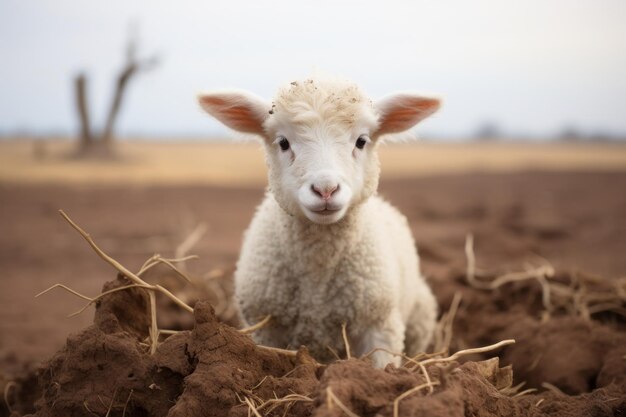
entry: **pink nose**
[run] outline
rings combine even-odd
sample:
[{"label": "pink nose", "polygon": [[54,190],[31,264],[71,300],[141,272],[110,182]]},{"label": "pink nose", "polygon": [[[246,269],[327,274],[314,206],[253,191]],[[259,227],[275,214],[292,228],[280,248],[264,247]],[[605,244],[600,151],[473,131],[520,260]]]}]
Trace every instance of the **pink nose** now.
[{"label": "pink nose", "polygon": [[334,185],[318,186],[314,184],[310,186],[313,193],[319,196],[324,200],[326,201],[330,199],[334,193],[338,191],[339,187],[338,183]]}]

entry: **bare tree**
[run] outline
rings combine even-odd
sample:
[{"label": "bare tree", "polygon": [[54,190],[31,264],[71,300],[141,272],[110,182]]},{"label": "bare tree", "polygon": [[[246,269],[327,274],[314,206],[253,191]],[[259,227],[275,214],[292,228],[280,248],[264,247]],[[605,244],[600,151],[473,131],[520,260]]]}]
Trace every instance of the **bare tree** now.
[{"label": "bare tree", "polygon": [[123,100],[130,80],[138,73],[150,70],[158,65],[158,58],[154,56],[141,60],[137,58],[137,38],[134,30],[129,37],[126,48],[126,60],[117,78],[112,101],[103,131],[100,135],[95,135],[92,131],[90,124],[86,90],[87,80],[85,73],[79,74],[75,79],[76,100],[80,123],[80,138],[79,155],[88,155],[107,156],[112,155],[112,146],[114,139],[114,129]]},{"label": "bare tree", "polygon": [[158,64],[158,60],[156,56],[151,57],[143,60],[138,60],[136,54],[137,47],[135,38],[131,37],[127,45],[126,62],[118,77],[114,97],[109,112],[103,134],[101,140],[106,144],[110,144],[113,139],[113,131],[121,105],[128,83],[132,77],[140,72],[149,70],[153,68]]},{"label": "bare tree", "polygon": [[92,141],[88,107],[86,97],[86,77],[84,73],[80,73],[75,79],[76,102],[79,115],[80,125],[80,149],[85,150],[90,147]]}]

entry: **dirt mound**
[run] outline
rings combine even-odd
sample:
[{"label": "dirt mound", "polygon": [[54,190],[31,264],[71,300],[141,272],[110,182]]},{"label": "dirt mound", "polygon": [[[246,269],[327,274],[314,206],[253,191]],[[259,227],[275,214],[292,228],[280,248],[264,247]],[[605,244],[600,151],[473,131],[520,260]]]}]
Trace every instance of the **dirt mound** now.
[{"label": "dirt mound", "polygon": [[[367,359],[340,360],[328,365],[318,364],[303,347],[295,353],[256,346],[249,336],[219,321],[210,303],[200,302],[194,307],[194,330],[178,332],[161,342],[153,355],[149,353],[147,330],[150,324],[147,294],[138,288],[110,293],[97,301],[93,325],[69,337],[65,347],[39,369],[37,389],[31,373],[7,397],[15,416],[32,409],[32,401],[38,397],[33,416],[240,416],[257,415],[319,416],[450,416],[623,415],[626,411],[626,341],[621,322],[613,315],[608,323],[564,315],[542,320],[525,311],[542,293],[525,285],[496,292],[479,291],[458,281],[457,286],[465,293],[455,320],[453,347],[479,346],[510,337],[519,341],[500,349],[466,357],[476,359],[462,364],[443,355],[412,359],[399,368],[374,369]],[[103,292],[130,284],[126,278],[118,275],[116,280],[104,285]],[[539,391],[525,392],[513,386],[513,374],[516,379]],[[451,303],[450,291],[438,291],[445,307]],[[501,367],[497,358],[484,360],[496,354],[513,367]]]},{"label": "dirt mound", "polygon": [[[319,366],[303,349],[294,357],[256,347],[251,338],[218,321],[211,306],[203,301],[197,304],[194,311],[195,323],[193,330],[177,333],[161,343],[154,355],[149,355],[145,342],[149,320],[147,309],[147,296],[135,287],[127,291],[114,292],[98,301],[93,325],[82,331],[69,337],[66,346],[39,370],[39,386],[42,395],[37,404],[36,416],[130,415],[135,416],[156,416],[227,415],[231,409],[242,408],[245,414],[247,407],[242,407],[241,398],[248,395],[258,398],[270,398],[274,395],[285,396],[293,392],[312,392],[317,382],[316,371]],[[103,291],[129,285],[128,280],[119,276],[116,281],[105,284]],[[13,404],[15,410],[28,408],[28,404]],[[254,392],[249,389],[259,384]]]},{"label": "dirt mound", "polygon": [[[558,298],[558,293],[551,293],[551,312],[547,312],[542,304],[544,289],[534,281],[514,282],[493,291],[481,291],[467,285],[464,273],[451,272],[444,282],[434,282],[435,291],[444,309],[451,305],[454,293],[462,294],[462,302],[455,318],[451,348],[457,349],[494,343],[504,339],[515,339],[518,343],[504,348],[501,355],[503,362],[514,366],[516,383],[525,382],[525,388],[544,389],[553,386],[565,394],[574,395],[613,385],[626,388],[626,322],[624,314],[623,280],[610,281],[569,272],[559,272],[551,281],[552,292],[556,288],[572,299],[566,303]],[[584,303],[597,299],[623,301],[590,305]],[[582,314],[573,307],[577,300]]]},{"label": "dirt mound", "polygon": [[[146,313],[147,296],[135,288],[128,291],[119,291],[103,297],[97,304],[94,324],[83,331],[70,336],[65,347],[39,370],[39,380],[42,396],[37,405],[36,416],[82,416],[87,414],[104,415],[160,416],[225,415],[234,407],[241,406],[240,399],[252,388],[265,378],[267,382],[259,387],[255,395],[270,397],[274,394],[289,394],[289,390],[312,391],[317,365],[303,349],[293,358],[270,350],[257,348],[249,337],[226,325],[219,323],[211,306],[207,303],[198,303],[194,311],[195,325],[193,330],[177,333],[160,344],[155,354],[149,355],[145,342],[150,316]],[[104,291],[130,284],[126,279],[119,277],[116,281],[105,285]],[[297,366],[299,371],[283,377]]]}]

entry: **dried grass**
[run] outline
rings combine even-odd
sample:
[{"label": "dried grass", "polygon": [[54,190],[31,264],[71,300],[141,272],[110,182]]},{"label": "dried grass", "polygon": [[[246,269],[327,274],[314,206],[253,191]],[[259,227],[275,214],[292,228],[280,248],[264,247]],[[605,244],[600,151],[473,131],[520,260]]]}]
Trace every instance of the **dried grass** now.
[{"label": "dried grass", "polygon": [[351,359],[352,356],[351,353],[350,345],[348,340],[347,331],[346,326],[347,328],[347,323],[343,321],[342,326],[342,335],[345,347],[347,359]]},{"label": "dried grass", "polygon": [[540,385],[544,388],[555,393],[556,394],[560,396],[567,396],[567,394],[566,394],[553,384],[546,382],[544,382]]},{"label": "dried grass", "polygon": [[420,354],[419,356],[412,358],[403,353],[395,352],[385,348],[374,348],[362,356],[361,355],[362,360],[364,358],[369,358],[370,356],[376,352],[381,351],[388,353],[394,356],[403,358],[406,361],[404,365],[406,366],[410,363],[417,365],[418,365],[418,361],[415,359],[421,357],[425,354]]},{"label": "dried grass", "polygon": [[549,319],[552,314],[561,309],[590,321],[592,315],[604,312],[611,312],[626,317],[626,277],[612,281],[610,289],[598,289],[590,290],[587,285],[597,283],[594,278],[574,273],[568,285],[555,281],[555,270],[547,260],[537,256],[543,265],[535,266],[527,265],[525,271],[508,273],[489,279],[478,279],[478,275],[485,275],[477,270],[473,245],[474,237],[470,234],[466,237],[465,250],[467,262],[466,278],[469,285],[475,288],[483,290],[495,290],[507,284],[518,282],[537,281],[541,287],[543,309],[542,316],[543,320]]},{"label": "dried grass", "polygon": [[[188,312],[192,313],[193,309],[169,290],[158,284],[150,284],[140,277],[157,264],[164,264],[176,273],[176,275],[188,282],[193,282],[185,273],[173,264],[197,258],[196,256],[185,256],[186,250],[191,247],[194,242],[198,240],[203,232],[202,228],[196,228],[192,234],[192,238],[188,238],[179,247],[177,251],[182,256],[178,258],[164,258],[160,255],[156,254],[146,260],[136,275],[116,260],[105,253],[95,242],[92,237],[72,220],[64,211],[60,210],[61,215],[87,242],[96,253],[100,257],[115,268],[118,272],[130,280],[133,284],[118,287],[104,292],[94,297],[89,297],[62,284],[57,283],[36,295],[38,297],[56,288],[60,288],[74,295],[87,301],[86,305],[79,310],[69,315],[69,317],[82,313],[91,305],[103,297],[116,292],[136,288],[146,290],[149,298],[149,306],[150,326],[148,330],[149,336],[147,345],[151,354],[155,353],[158,345],[159,335],[164,334],[171,334],[177,332],[169,330],[159,330],[157,323],[156,293],[161,293]],[[261,322],[240,331],[245,334],[249,334],[268,324],[271,318],[267,316]],[[269,347],[259,345],[261,348],[290,356],[295,356],[297,352],[288,350]]]},{"label": "dried grass", "polygon": [[353,412],[344,404],[339,400],[333,392],[330,386],[326,387],[327,403],[327,409],[332,410],[335,405],[343,412],[350,417],[360,417]]},{"label": "dried grass", "polygon": [[437,352],[441,351],[447,353],[449,349],[453,334],[453,323],[461,301],[463,296],[460,292],[456,292],[451,303],[449,310],[445,313],[442,316],[435,328],[433,350]]},{"label": "dried grass", "polygon": [[[248,416],[253,415],[259,417],[269,416],[279,408],[284,407],[283,416],[298,402],[312,402],[314,401],[310,396],[293,393],[280,398],[276,397],[266,400],[265,400],[250,392],[254,389],[254,388],[242,399],[237,395],[242,405],[246,405],[248,409]],[[258,387],[267,377],[266,377],[256,386]]]},{"label": "dried grass", "polygon": [[525,381],[513,386],[510,385],[499,390],[501,394],[508,396],[513,396],[520,392],[521,388],[525,386],[526,382]]},{"label": "dried grass", "polygon": [[248,406],[250,411],[257,417],[263,417],[259,412],[254,404],[249,398],[245,397],[244,396],[244,401]]},{"label": "dried grass", "polygon": [[267,315],[267,316],[257,323],[253,325],[239,330],[241,333],[246,334],[250,334],[261,328],[265,327],[271,320],[271,315]]},{"label": "dried grass", "polygon": [[435,363],[448,362],[456,361],[458,359],[464,356],[479,353],[483,353],[495,350],[505,346],[510,345],[515,343],[515,339],[507,339],[494,344],[482,347],[467,349],[459,351],[452,355],[447,357],[437,358],[430,358],[420,362],[418,362],[422,365],[427,365]]},{"label": "dried grass", "polygon": [[131,389],[124,405],[122,416],[123,417],[127,416],[126,415],[127,408],[132,396],[135,390]]},{"label": "dried grass", "polygon": [[550,288],[546,279],[554,276],[555,272],[553,267],[548,264],[540,266],[536,268],[529,268],[522,272],[515,272],[502,275],[488,281],[477,279],[476,263],[473,245],[474,240],[472,233],[466,236],[465,248],[465,252],[467,260],[467,266],[466,277],[469,284],[474,288],[486,290],[495,290],[504,285],[509,283],[530,280],[536,280],[540,285],[542,289],[542,300],[545,310],[548,312],[552,311]]},{"label": "dried grass", "polygon": [[514,398],[530,394],[531,393],[533,393],[537,391],[538,390],[534,388],[530,388],[515,394],[511,397]]},{"label": "dried grass", "polygon": [[[184,258],[187,254],[202,238],[205,234],[207,230],[207,225],[204,223],[199,223],[175,249],[175,258]],[[185,266],[183,263],[183,269]]]},{"label": "dried grass", "polygon": [[297,394],[293,393],[280,398],[274,398],[266,401],[259,405],[256,409],[260,412],[265,409],[265,416],[269,415],[273,412],[279,407],[284,406],[286,410],[292,407],[295,403],[300,402],[313,402],[313,399],[305,395]]},{"label": "dried grass", "polygon": [[14,381],[10,381],[5,385],[3,394],[4,402],[9,413],[11,415],[13,411],[9,400],[10,390],[17,387],[17,385]]},{"label": "dried grass", "polygon": [[66,290],[75,295],[88,301],[86,307],[73,314],[77,314],[83,311],[90,305],[102,297],[116,291],[134,288],[141,288],[147,291],[149,298],[149,314],[151,323],[149,330],[150,341],[149,346],[151,354],[155,353],[158,343],[159,332],[157,322],[156,297],[156,293],[159,292],[170,298],[173,302],[189,312],[193,312],[193,308],[188,305],[173,294],[168,290],[160,285],[152,285],[143,280],[140,275],[150,268],[158,263],[163,263],[171,267],[181,276],[186,277],[179,270],[175,268],[172,261],[176,262],[177,260],[166,260],[158,255],[151,257],[142,267],[138,274],[133,273],[116,260],[105,253],[95,242],[90,235],[79,226],[62,210],[58,211],[64,219],[80,234],[100,257],[115,268],[120,273],[126,277],[135,284],[115,289],[95,297],[88,297],[73,290],[68,287],[58,283],[36,295],[38,297],[55,288],[61,288]]},{"label": "dried grass", "polygon": [[280,354],[292,357],[296,357],[298,352],[298,351],[279,348],[268,346],[261,345],[257,345],[257,347]]},{"label": "dried grass", "polygon": [[396,398],[393,403],[393,417],[399,417],[399,405],[400,401],[401,401],[409,396],[414,394],[427,387],[432,387],[432,385],[439,385],[439,382],[435,382],[430,384],[426,383],[419,385],[408,390],[403,393]]}]

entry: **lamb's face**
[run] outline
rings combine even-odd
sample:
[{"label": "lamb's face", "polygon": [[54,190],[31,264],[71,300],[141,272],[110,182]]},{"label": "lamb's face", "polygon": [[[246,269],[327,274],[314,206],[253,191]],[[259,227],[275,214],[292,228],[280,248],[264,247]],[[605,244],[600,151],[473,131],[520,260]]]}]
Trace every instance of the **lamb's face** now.
[{"label": "lamb's face", "polygon": [[354,85],[321,83],[310,80],[300,83],[296,82],[281,90],[273,103],[271,113],[263,125],[271,140],[265,141],[269,171],[269,185],[279,204],[290,214],[297,215],[319,224],[328,224],[340,221],[351,208],[373,194],[377,188],[379,173],[379,166],[376,150],[376,144],[372,137],[378,126],[376,113],[371,103]]},{"label": "lamb's face", "polygon": [[385,134],[403,132],[438,109],[440,101],[411,94],[396,94],[373,104],[356,85],[344,81],[328,80],[307,80],[302,82],[293,82],[279,91],[271,105],[248,93],[230,91],[199,96],[200,102],[205,110],[228,126],[243,132],[257,134],[264,137],[269,171],[269,185],[279,204],[289,213],[319,224],[330,224],[340,221],[352,207],[359,204],[375,193],[378,184],[379,164],[376,150],[378,137]]},{"label": "lamb's face", "polygon": [[283,208],[293,214],[301,214],[315,223],[326,224],[337,222],[344,216],[351,206],[364,200],[375,192],[379,175],[379,166],[375,148],[376,144],[370,139],[371,131],[366,127],[332,132],[322,125],[313,127],[310,131],[296,133],[287,125],[279,128],[274,136],[274,140],[266,144],[269,172],[269,183],[272,191]]}]

